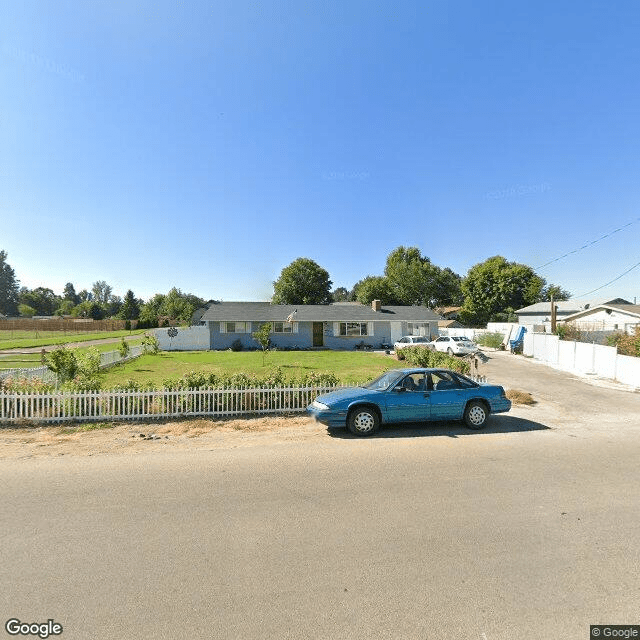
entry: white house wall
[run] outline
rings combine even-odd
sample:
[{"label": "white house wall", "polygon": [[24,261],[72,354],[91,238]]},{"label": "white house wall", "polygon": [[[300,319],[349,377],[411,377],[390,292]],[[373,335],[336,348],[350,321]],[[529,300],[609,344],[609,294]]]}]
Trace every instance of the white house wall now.
[{"label": "white house wall", "polygon": [[600,309],[590,314],[579,318],[571,322],[579,329],[587,331],[613,331],[618,330],[622,331],[626,330],[631,333],[631,328],[636,324],[640,324],[640,318],[625,313],[621,311],[611,310],[610,314],[604,309]]}]

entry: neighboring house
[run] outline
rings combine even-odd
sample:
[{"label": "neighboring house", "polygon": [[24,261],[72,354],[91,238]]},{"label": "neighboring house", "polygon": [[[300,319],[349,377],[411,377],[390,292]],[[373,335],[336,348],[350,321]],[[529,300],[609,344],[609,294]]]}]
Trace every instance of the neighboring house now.
[{"label": "neighboring house", "polygon": [[383,344],[390,345],[404,335],[414,335],[437,336],[439,316],[424,306],[382,306],[379,301],[373,301],[372,306],[350,303],[337,303],[322,305],[277,305],[266,302],[214,302],[209,302],[203,313],[199,315],[198,325],[208,326],[210,335],[210,349],[229,349],[237,339],[246,348],[256,348],[258,344],[251,334],[267,322],[272,324],[271,341],[277,348],[298,348],[323,347],[339,350],[352,349],[363,343],[377,349]]},{"label": "neighboring house", "polygon": [[[459,320],[459,315],[462,308],[461,306],[450,306],[448,307],[437,307],[435,310],[443,319],[448,320]],[[462,326],[461,324],[456,326]]]},{"label": "neighboring house", "polygon": [[[550,328],[551,318],[551,302],[540,302],[515,311],[518,318],[518,324],[528,327],[537,327],[538,330],[543,331]],[[581,300],[558,301],[554,303],[557,309],[556,316],[557,321],[563,321],[569,316],[599,305],[606,304],[630,304],[628,301],[620,298],[615,299]]]},{"label": "neighboring house", "polygon": [[619,331],[623,331],[630,334],[634,333],[636,327],[640,325],[640,305],[624,304],[611,304],[605,304],[597,305],[563,318],[563,323],[570,323],[576,326],[580,331],[603,331],[608,332]]},{"label": "neighboring house", "polygon": [[438,328],[441,329],[459,328],[463,328],[463,325],[459,321],[452,319],[448,320],[438,320]]}]

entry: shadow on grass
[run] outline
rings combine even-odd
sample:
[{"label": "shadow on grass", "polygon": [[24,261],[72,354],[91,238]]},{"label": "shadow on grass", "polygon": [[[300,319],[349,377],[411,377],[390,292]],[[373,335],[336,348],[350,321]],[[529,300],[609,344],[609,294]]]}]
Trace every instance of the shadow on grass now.
[{"label": "shadow on grass", "polygon": [[[390,425],[384,426],[375,434],[367,438],[405,438],[443,436],[454,438],[471,435],[482,434],[501,434],[548,430],[552,429],[544,424],[516,417],[499,415],[491,417],[486,427],[480,430],[472,430],[467,428],[459,422],[453,421],[448,422],[418,423],[405,423],[401,425]],[[328,434],[333,437],[347,439],[360,438],[350,433],[347,428],[327,428]]]}]

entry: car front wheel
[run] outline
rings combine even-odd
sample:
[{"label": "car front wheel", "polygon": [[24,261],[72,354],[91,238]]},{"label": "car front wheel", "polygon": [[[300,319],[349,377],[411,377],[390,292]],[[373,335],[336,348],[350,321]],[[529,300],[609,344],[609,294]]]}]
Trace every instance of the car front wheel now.
[{"label": "car front wheel", "polygon": [[450,346],[447,350],[448,355],[452,356],[453,355],[453,351],[451,347]]},{"label": "car front wheel", "polygon": [[354,409],[349,415],[347,425],[350,432],[358,436],[370,436],[378,430],[380,424],[380,420],[376,411],[368,406]]},{"label": "car front wheel", "polygon": [[482,402],[475,401],[468,404],[464,413],[464,421],[467,427],[475,430],[482,429],[486,424],[489,414],[487,408]]}]

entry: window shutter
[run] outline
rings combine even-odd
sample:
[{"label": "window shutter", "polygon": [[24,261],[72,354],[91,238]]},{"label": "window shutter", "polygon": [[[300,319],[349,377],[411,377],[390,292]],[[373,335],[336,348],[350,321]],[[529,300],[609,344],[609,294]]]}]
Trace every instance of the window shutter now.
[{"label": "window shutter", "polygon": [[221,334],[226,333],[226,322],[222,321],[220,323],[220,332]]},{"label": "window shutter", "polygon": [[245,333],[251,334],[251,329],[252,323],[250,322],[246,322],[245,325]]},{"label": "window shutter", "polygon": [[298,322],[294,322],[293,325],[293,330],[292,328],[293,333],[298,333]]},{"label": "window shutter", "polygon": [[373,321],[369,321],[367,324],[367,335],[369,336],[373,336],[374,334],[374,325]]},{"label": "window shutter", "polygon": [[338,337],[340,334],[340,323],[338,322],[334,322],[333,325],[333,333],[335,337]]}]

